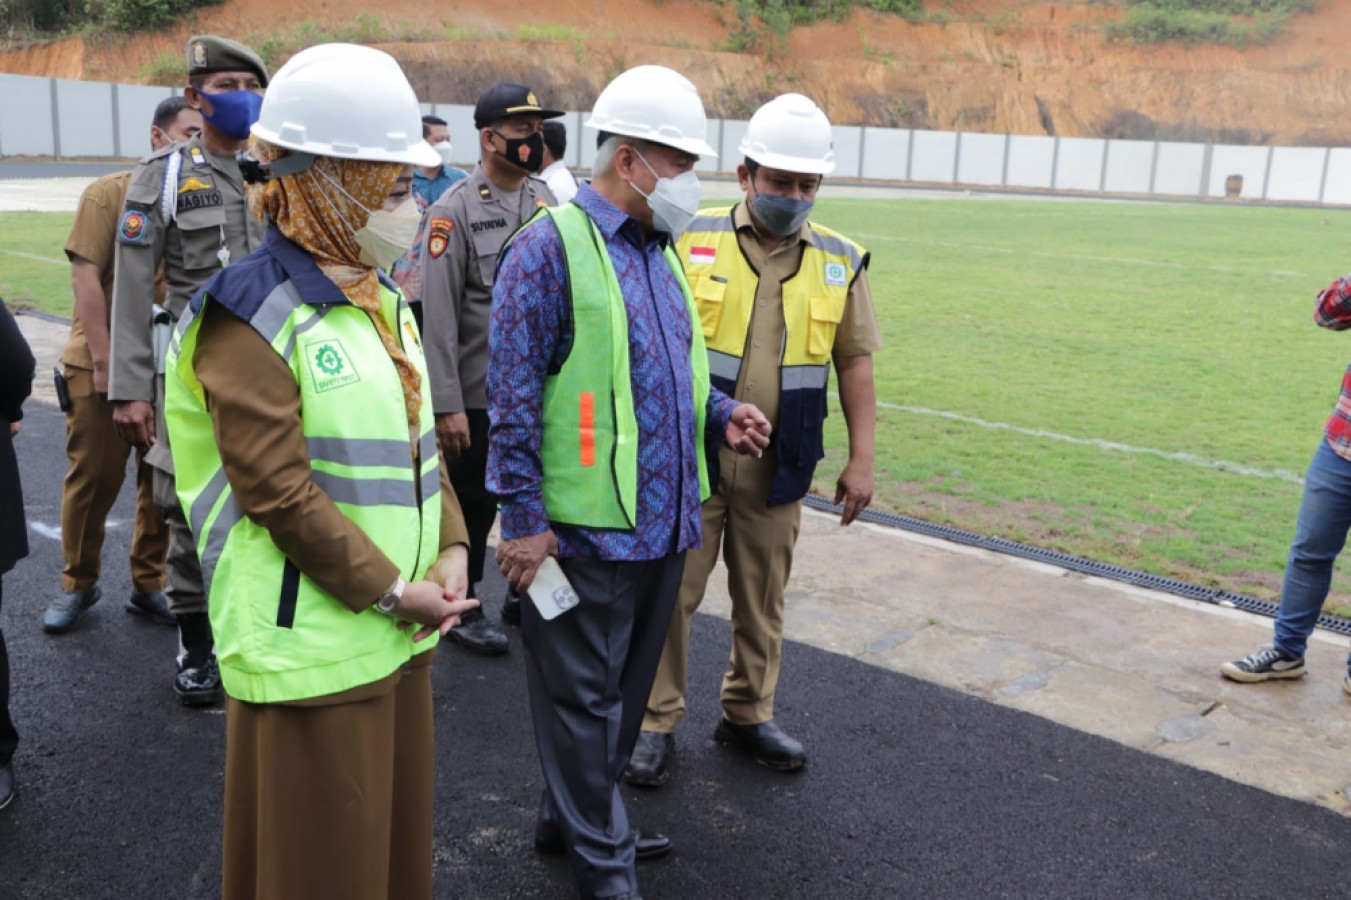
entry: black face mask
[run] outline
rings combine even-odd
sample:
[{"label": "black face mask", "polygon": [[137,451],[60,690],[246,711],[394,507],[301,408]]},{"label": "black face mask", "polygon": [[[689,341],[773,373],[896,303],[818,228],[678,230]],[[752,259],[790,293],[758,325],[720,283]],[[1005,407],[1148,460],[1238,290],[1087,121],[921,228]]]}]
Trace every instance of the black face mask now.
[{"label": "black face mask", "polygon": [[503,139],[506,145],[505,151],[501,154],[506,161],[516,167],[530,173],[536,173],[541,169],[543,160],[544,141],[542,132],[536,132],[525,138],[509,138],[494,130],[495,134]]}]

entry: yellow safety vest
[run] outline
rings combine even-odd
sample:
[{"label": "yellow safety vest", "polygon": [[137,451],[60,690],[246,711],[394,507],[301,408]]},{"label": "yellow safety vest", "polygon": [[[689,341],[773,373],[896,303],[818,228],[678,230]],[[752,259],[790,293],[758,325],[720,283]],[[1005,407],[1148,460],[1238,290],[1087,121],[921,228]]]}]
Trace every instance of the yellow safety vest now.
[{"label": "yellow safety vest", "polygon": [[[827,386],[836,330],[843,317],[850,286],[869,261],[867,252],[851,240],[811,222],[797,272],[780,286],[786,330],[780,357],[781,395],[779,418],[773,438],[779,461],[768,504],[794,503],[809,491],[816,464],[824,455],[823,424],[827,414]],[[703,210],[679,240],[678,251],[695,298],[709,354],[711,383],[731,396],[735,393],[760,278],[739,247],[731,208]],[[716,454],[710,454],[710,477],[716,483]]]}]

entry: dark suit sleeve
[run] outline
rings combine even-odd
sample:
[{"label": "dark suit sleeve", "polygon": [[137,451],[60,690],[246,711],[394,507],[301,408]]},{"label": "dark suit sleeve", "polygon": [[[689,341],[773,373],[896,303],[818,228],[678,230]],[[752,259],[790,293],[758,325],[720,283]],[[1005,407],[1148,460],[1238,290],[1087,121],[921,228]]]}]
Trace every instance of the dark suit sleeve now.
[{"label": "dark suit sleeve", "polygon": [[0,419],[11,422],[22,419],[22,403],[31,393],[36,363],[34,357],[13,316],[0,299]]}]

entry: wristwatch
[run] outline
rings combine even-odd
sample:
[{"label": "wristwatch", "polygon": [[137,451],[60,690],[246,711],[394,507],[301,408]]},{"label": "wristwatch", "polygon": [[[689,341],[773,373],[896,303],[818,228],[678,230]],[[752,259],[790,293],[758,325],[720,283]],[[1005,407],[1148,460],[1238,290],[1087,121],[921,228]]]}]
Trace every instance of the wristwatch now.
[{"label": "wristwatch", "polygon": [[406,583],[401,577],[397,577],[392,586],[380,595],[375,602],[374,607],[383,613],[392,615],[405,590]]}]

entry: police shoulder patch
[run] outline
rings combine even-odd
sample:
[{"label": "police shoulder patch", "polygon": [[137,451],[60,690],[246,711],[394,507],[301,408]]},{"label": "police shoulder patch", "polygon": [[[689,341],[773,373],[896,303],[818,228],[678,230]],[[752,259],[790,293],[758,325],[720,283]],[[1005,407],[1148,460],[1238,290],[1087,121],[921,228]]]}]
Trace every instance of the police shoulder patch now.
[{"label": "police shoulder patch", "polygon": [[128,201],[119,223],[117,235],[120,243],[133,245],[143,243],[149,231],[149,218],[153,209],[153,204],[144,204]]},{"label": "police shoulder patch", "polygon": [[430,219],[428,226],[428,253],[433,258],[438,258],[442,256],[447,248],[450,234],[454,226],[453,220],[446,217],[437,216]]}]

